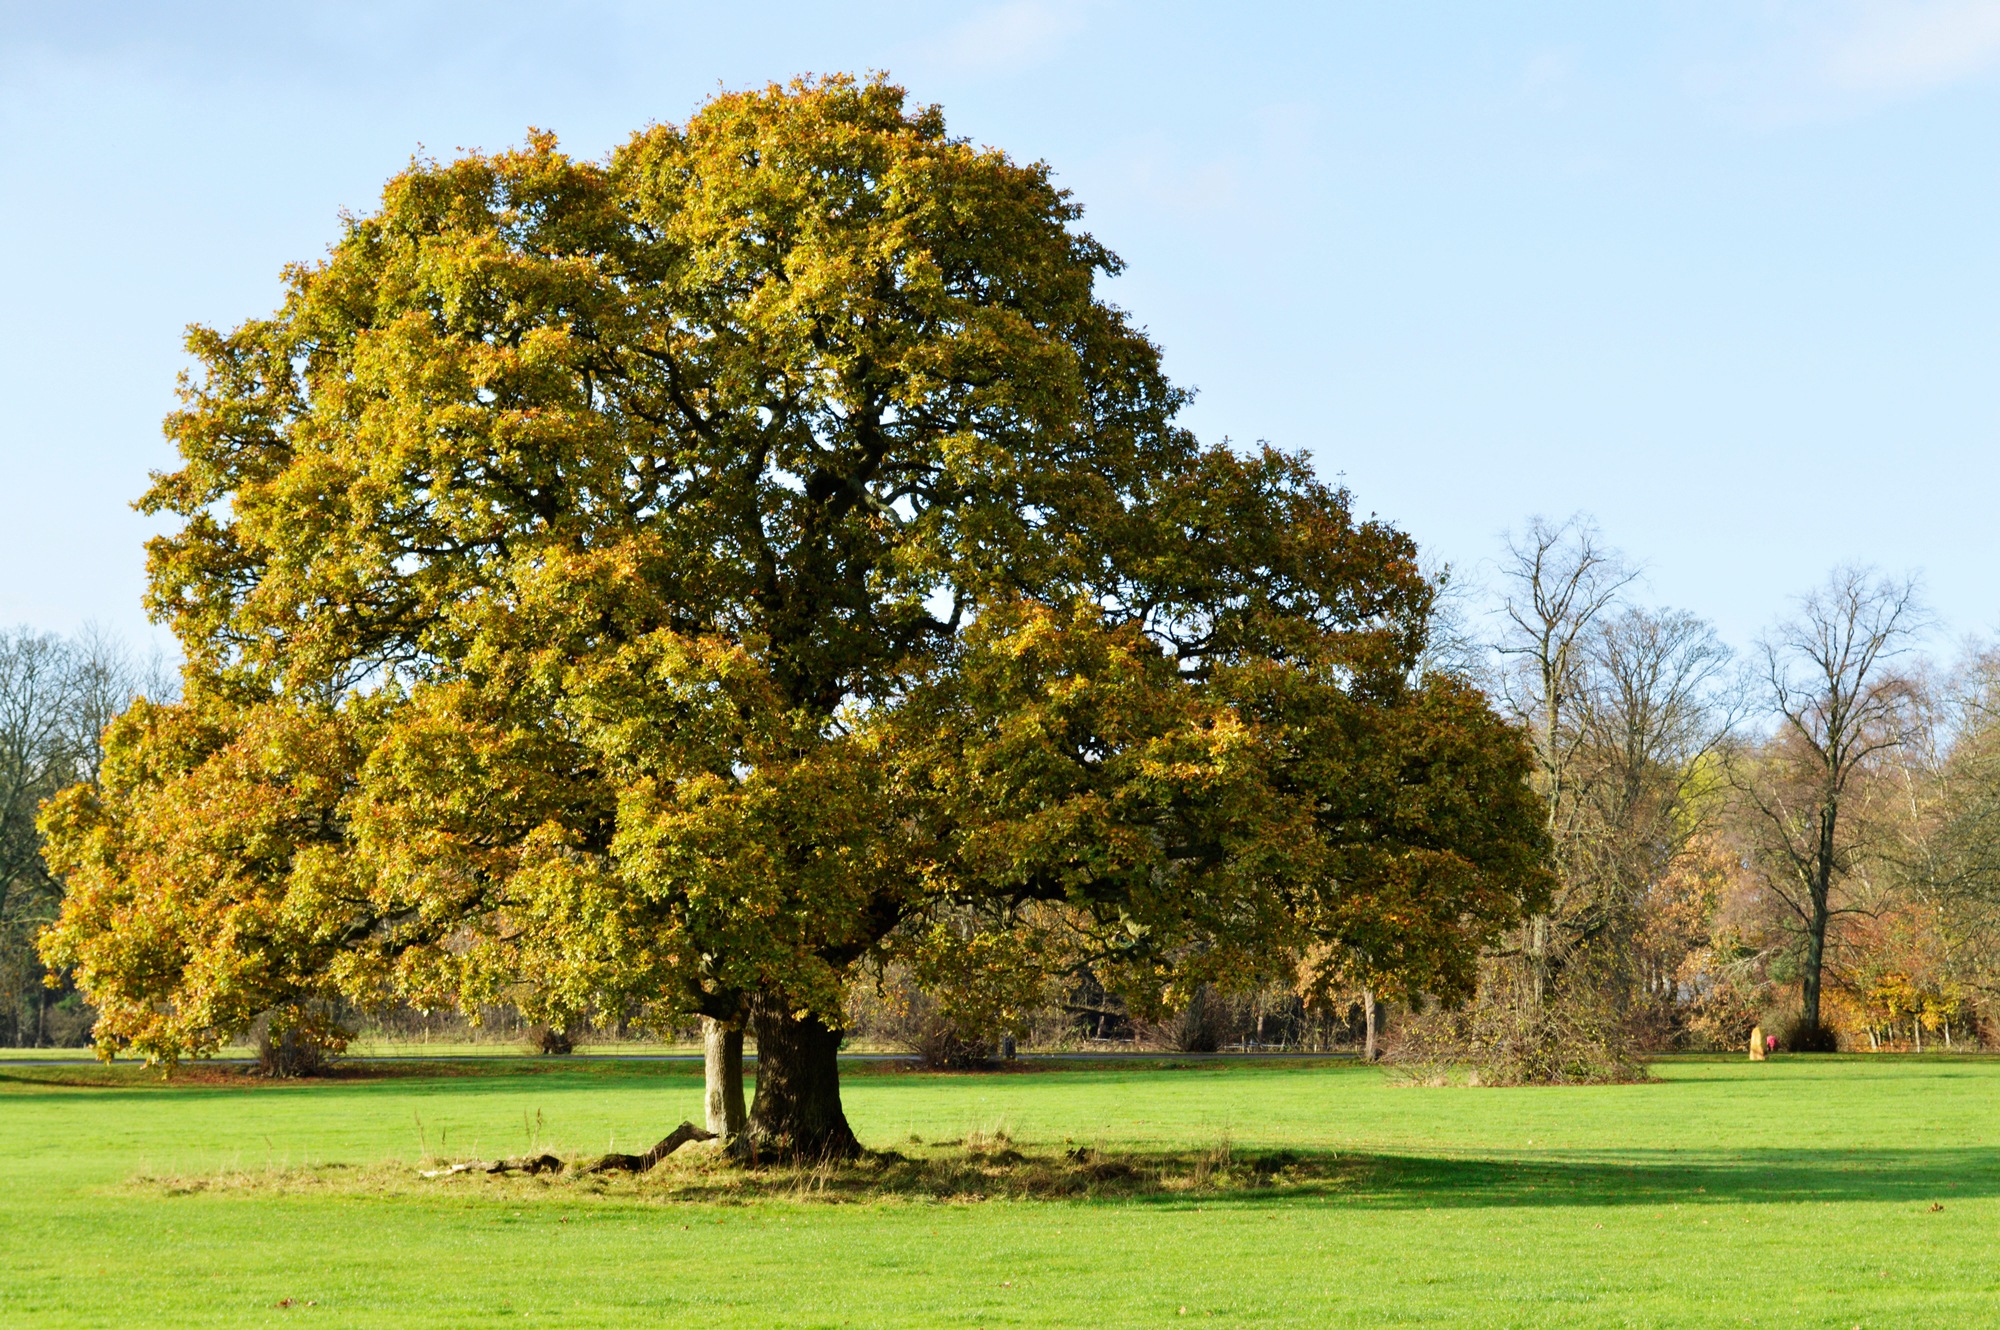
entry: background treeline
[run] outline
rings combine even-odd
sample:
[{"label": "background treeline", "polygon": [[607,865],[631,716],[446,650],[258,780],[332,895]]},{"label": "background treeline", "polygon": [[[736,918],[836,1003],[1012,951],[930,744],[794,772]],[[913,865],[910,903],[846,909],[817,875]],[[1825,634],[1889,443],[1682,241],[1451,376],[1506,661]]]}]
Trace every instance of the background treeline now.
[{"label": "background treeline", "polygon": [[0,631],[0,1044],[11,1046],[81,1045],[88,1042],[92,1016],[62,975],[52,988],[33,944],[36,933],[55,916],[62,890],[43,865],[36,822],[40,802],[67,786],[95,778],[102,756],[100,737],[105,725],[138,695],[171,696],[173,677],[156,662],[144,664],[112,636],[90,629],[69,638],[18,628]]},{"label": "background treeline", "polygon": [[1439,636],[1448,665],[1477,677],[1532,739],[1560,885],[1551,906],[1486,958],[1476,1002],[1411,1023],[1398,1051],[1421,1074],[1469,1065],[1497,1080],[1598,1079],[1635,1073],[1639,1055],[1665,1049],[1740,1048],[1759,1024],[1791,1049],[1954,1047],[1992,1039],[2000,945],[2000,652],[1972,643],[1946,662],[1921,651],[1932,631],[1915,582],[1845,567],[1796,600],[1745,654],[1732,653],[1697,615],[1644,605],[1635,573],[1585,520],[1534,524],[1508,547],[1493,587],[1462,599],[1455,629]]},{"label": "background treeline", "polygon": [[[1019,1033],[1045,1043],[1117,1040],[1190,1051],[1232,1047],[1357,1048],[1365,1041],[1364,1003],[1374,1003],[1384,1049],[1419,1079],[1474,1074],[1490,1083],[1628,1079],[1653,1051],[1742,1048],[1758,1026],[1792,1050],[1974,1048],[2000,1040],[2000,647],[1973,641],[1945,659],[1926,649],[1934,636],[1915,581],[1844,567],[1795,600],[1747,652],[1733,652],[1697,614],[1645,604],[1640,577],[1585,519],[1534,522],[1509,544],[1486,586],[1447,583],[1426,667],[1473,678],[1530,737],[1559,881],[1551,904],[1483,958],[1477,997],[1447,1010],[1418,992],[1393,1005],[1357,991],[1313,1008],[1283,989],[1231,994],[1205,990],[1189,1009],[1164,1021],[1132,1020],[1084,974],[1052,985],[1044,1010]],[[894,975],[856,1002],[857,1024],[946,1064],[994,1047],[993,1032],[953,1028],[945,1008]]]},{"label": "background treeline", "polygon": [[[1125,1042],[1175,1050],[1362,1047],[1371,1003],[1385,1049],[1420,1077],[1470,1068],[1491,1081],[1601,1079],[1634,1074],[1643,1054],[1670,1049],[1739,1048],[1758,1024],[1794,1048],[1910,1049],[1983,1045],[2000,1035],[2000,646],[1971,642],[1946,660],[1924,650],[1931,628],[1913,582],[1845,568],[1796,602],[1748,652],[1732,652],[1698,615],[1644,604],[1639,578],[1586,520],[1530,523],[1483,587],[1447,577],[1426,668],[1473,678],[1530,737],[1560,883],[1550,906],[1483,959],[1477,997],[1449,1010],[1414,992],[1393,1003],[1359,991],[1312,1004],[1282,986],[1238,994],[1205,987],[1185,1010],[1152,1020],[1135,1017],[1087,971],[1051,979],[1041,1007],[1007,1029],[969,1019],[900,970],[870,976],[852,991],[849,1035],[876,1047],[903,1047],[938,1065],[972,1065],[1007,1046],[1086,1047]],[[86,1043],[91,1015],[66,985],[49,986],[32,941],[60,900],[38,852],[36,806],[58,788],[96,775],[102,726],[137,694],[169,695],[172,679],[98,632],[68,639],[16,629],[0,636],[0,1041],[17,1046]],[[615,1015],[568,1031],[543,1031],[497,1008],[477,1031],[457,1017],[398,1010],[347,1016],[364,1035],[525,1039],[552,1049],[622,1031]]]}]

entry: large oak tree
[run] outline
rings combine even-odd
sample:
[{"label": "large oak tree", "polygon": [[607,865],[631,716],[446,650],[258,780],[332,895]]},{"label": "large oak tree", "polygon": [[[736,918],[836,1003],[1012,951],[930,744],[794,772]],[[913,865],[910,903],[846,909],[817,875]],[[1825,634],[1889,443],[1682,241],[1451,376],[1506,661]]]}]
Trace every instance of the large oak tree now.
[{"label": "large oak tree", "polygon": [[750,1025],[761,1056],[747,1133],[775,1152],[851,1152],[835,1076],[841,996],[856,966],[896,950],[958,972],[1090,961],[1140,995],[1296,963],[1411,975],[1442,991],[1464,983],[1471,953],[1546,888],[1525,749],[1476,694],[1449,680],[1413,681],[1432,600],[1407,537],[1351,513],[1299,458],[1203,446],[1174,422],[1185,396],[1161,374],[1157,349],[1097,292],[1118,267],[1044,169],[968,144],[886,82],[835,78],[716,97],[685,125],[651,127],[598,164],[571,160],[544,134],[517,151],[412,165],[319,263],[292,268],[276,315],[190,339],[200,365],[168,427],[183,460],[144,500],[182,523],[151,548],[151,599],[188,654],[185,701],[137,707],[112,729],[103,782],[59,799],[43,818],[69,900],[46,946],[99,1004],[99,1043],[167,1059],[205,1052],[264,1012],[301,1024],[328,995],[463,1006],[505,998],[552,1020],[596,1006],[663,1023],[700,1013],[729,1041]]}]

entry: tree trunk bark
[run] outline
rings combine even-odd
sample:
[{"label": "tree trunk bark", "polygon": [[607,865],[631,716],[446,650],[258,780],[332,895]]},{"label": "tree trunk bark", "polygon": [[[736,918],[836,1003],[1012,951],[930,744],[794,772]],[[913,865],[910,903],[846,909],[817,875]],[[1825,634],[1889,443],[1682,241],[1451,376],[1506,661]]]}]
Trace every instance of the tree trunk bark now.
[{"label": "tree trunk bark", "polygon": [[1812,900],[1812,910],[1809,918],[1805,961],[1802,974],[1802,1015],[1804,1024],[1809,1028],[1820,1027],[1822,975],[1829,910],[1823,896]]},{"label": "tree trunk bark", "polygon": [[743,1089],[743,1031],[740,1023],[726,1023],[704,1016],[702,1023],[704,1038],[705,1104],[706,1128],[731,1146],[741,1138],[748,1122]]},{"label": "tree trunk bark", "polygon": [[1371,989],[1365,989],[1364,994],[1365,1050],[1365,1061],[1372,1063],[1377,1057],[1377,1015],[1375,999]]},{"label": "tree trunk bark", "polygon": [[1817,845],[1808,888],[1810,910],[1806,955],[1802,983],[1802,1013],[1805,1026],[1815,1030],[1821,1025],[1821,993],[1826,934],[1830,917],[1830,898],[1836,863],[1835,829],[1838,815],[1838,805],[1830,799],[1820,812]]},{"label": "tree trunk bark", "polygon": [[814,1160],[854,1157],[862,1152],[841,1108],[837,1056],[842,1035],[812,1016],[802,1018],[760,1003],[753,1019],[758,1055],[756,1090],[749,1117],[750,1135],[756,1149],[784,1158]]}]

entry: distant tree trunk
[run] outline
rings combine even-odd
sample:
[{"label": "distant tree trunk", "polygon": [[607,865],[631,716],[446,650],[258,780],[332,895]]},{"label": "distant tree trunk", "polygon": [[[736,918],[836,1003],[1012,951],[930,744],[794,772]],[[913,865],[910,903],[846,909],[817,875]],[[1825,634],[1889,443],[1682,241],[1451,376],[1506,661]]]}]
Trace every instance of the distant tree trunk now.
[{"label": "distant tree trunk", "polygon": [[1812,854],[1806,893],[1806,950],[1801,982],[1803,1017],[1806,1027],[1815,1029],[1821,1025],[1821,998],[1826,936],[1831,913],[1830,900],[1838,862],[1836,834],[1839,812],[1839,800],[1831,797],[1825,801],[1818,818],[1818,838]]},{"label": "distant tree trunk", "polygon": [[[1907,748],[1921,731],[1919,687],[1908,678],[1886,670],[1924,621],[1913,581],[1879,580],[1863,569],[1843,568],[1802,599],[1797,613],[1774,629],[1763,645],[1770,706],[1782,725],[1752,763],[1732,768],[1732,778],[1754,812],[1764,881],[1800,922],[1805,944],[1800,976],[1802,1031],[1810,1036],[1823,1031],[1822,991],[1833,896],[1853,874],[1868,841],[1867,824],[1844,805],[1869,774]],[[1811,1047],[1826,1046],[1824,1038],[1810,1038]]]},{"label": "distant tree trunk", "polygon": [[743,1030],[739,1022],[726,1023],[704,1016],[702,1023],[704,1038],[705,1105],[706,1128],[733,1146],[743,1135],[748,1120],[743,1090]]},{"label": "distant tree trunk", "polygon": [[1807,919],[1806,951],[1801,979],[1803,1022],[1809,1029],[1820,1026],[1822,976],[1828,912],[1823,904],[1816,902]]},{"label": "distant tree trunk", "polygon": [[841,1108],[837,1056],[842,1035],[814,1017],[797,1017],[768,1003],[760,1003],[753,1018],[758,1054],[756,1090],[749,1117],[750,1134],[757,1150],[795,1159],[849,1158],[862,1153]]},{"label": "distant tree trunk", "polygon": [[1377,1056],[1377,1012],[1375,999],[1372,989],[1365,989],[1363,996],[1365,1031],[1365,1061],[1373,1063]]}]

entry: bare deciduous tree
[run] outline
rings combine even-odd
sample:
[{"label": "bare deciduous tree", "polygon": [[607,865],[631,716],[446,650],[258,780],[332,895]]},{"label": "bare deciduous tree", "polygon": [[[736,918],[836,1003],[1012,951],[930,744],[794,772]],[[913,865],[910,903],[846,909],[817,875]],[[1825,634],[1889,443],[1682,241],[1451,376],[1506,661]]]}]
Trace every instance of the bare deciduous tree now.
[{"label": "bare deciduous tree", "polygon": [[1799,968],[1803,1026],[1810,1032],[1821,1027],[1821,997],[1831,923],[1854,908],[1842,896],[1869,840],[1869,825],[1857,803],[1866,777],[1908,744],[1916,730],[1915,689],[1890,667],[1926,623],[1914,580],[1882,577],[1865,568],[1837,569],[1823,585],[1800,599],[1795,613],[1776,627],[1762,643],[1766,696],[1777,730],[1767,745],[1735,767],[1733,781],[1751,814],[1753,860],[1764,883],[1796,924],[1801,945]]},{"label": "bare deciduous tree", "polygon": [[1637,1015],[1635,1003],[1672,1007],[1654,991],[1670,983],[1682,957],[1653,954],[1642,936],[1654,896],[1709,821],[1713,801],[1700,795],[1741,709],[1729,652],[1706,621],[1684,611],[1638,608],[1626,600],[1637,575],[1583,517],[1557,523],[1538,520],[1508,546],[1503,634],[1493,648],[1500,664],[1492,685],[1532,742],[1559,884],[1549,910],[1523,927],[1514,972],[1523,1007],[1538,1011],[1553,1000],[1574,1008],[1563,1028],[1601,1030],[1608,1054],[1640,1024],[1669,1028],[1673,1012]]},{"label": "bare deciduous tree", "polygon": [[[1509,626],[1497,648],[1503,662],[1498,687],[1505,704],[1527,731],[1537,762],[1537,785],[1547,807],[1547,830],[1559,856],[1575,841],[1579,814],[1577,768],[1589,731],[1582,722],[1589,698],[1590,637],[1597,624],[1636,576],[1617,553],[1605,546],[1595,524],[1579,515],[1555,524],[1537,516],[1520,537],[1509,537],[1503,573],[1509,588],[1502,607]],[[1575,879],[1565,873],[1550,912],[1530,919],[1523,927],[1521,951],[1527,961],[1533,1001],[1543,1000],[1559,948],[1552,936],[1550,920],[1570,914],[1575,904]]]},{"label": "bare deciduous tree", "polygon": [[0,1043],[35,1044],[49,1040],[49,992],[32,946],[35,933],[53,916],[60,892],[43,865],[36,821],[41,801],[69,784],[94,777],[102,757],[102,729],[143,689],[158,697],[171,694],[173,685],[158,665],[143,670],[119,642],[91,627],[72,639],[20,629],[0,631]]}]

